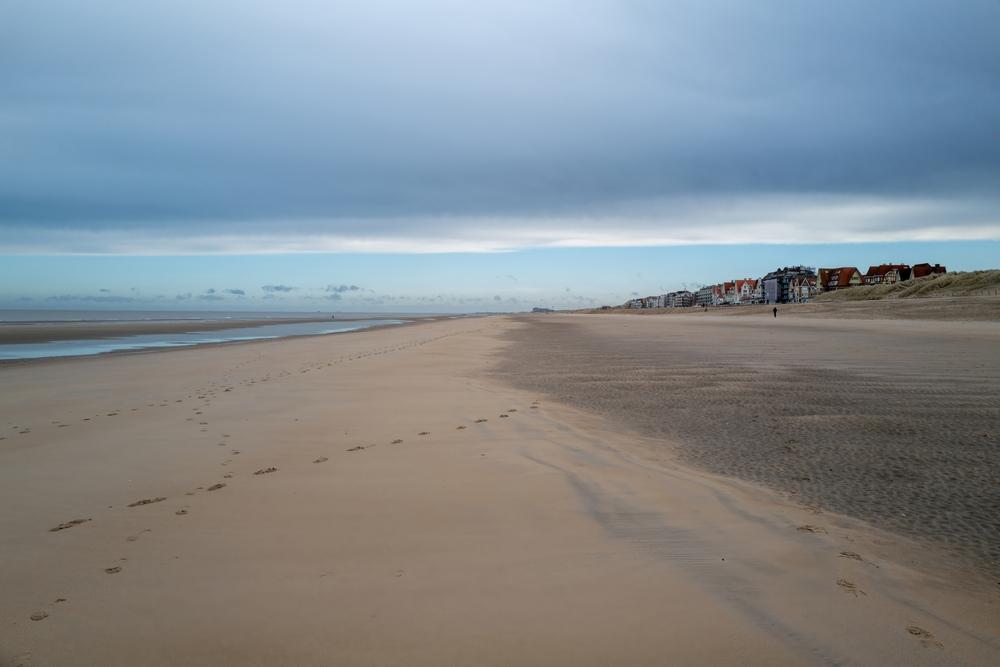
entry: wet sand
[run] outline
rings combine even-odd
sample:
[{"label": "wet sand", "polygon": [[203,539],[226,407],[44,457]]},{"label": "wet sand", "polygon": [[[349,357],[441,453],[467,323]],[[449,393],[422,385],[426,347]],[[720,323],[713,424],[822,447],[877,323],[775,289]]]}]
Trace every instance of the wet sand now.
[{"label": "wet sand", "polygon": [[37,343],[68,340],[86,340],[127,336],[132,335],[210,331],[281,324],[331,321],[329,316],[313,318],[284,318],[245,320],[192,320],[69,322],[0,323],[0,344]]},{"label": "wet sand", "polygon": [[677,462],[675,442],[645,436],[610,419],[511,385],[495,373],[498,360],[521,357],[531,320],[488,318],[434,322],[326,337],[0,367],[0,665],[547,664],[997,664],[1000,590],[947,568],[949,561],[916,543],[834,512],[811,510],[763,487],[703,472]]},{"label": "wet sand", "polygon": [[804,504],[847,514],[913,537],[927,539],[975,565],[1000,575],[1000,323],[813,319],[763,313],[758,317],[725,317],[712,314],[657,318],[621,315],[532,317],[510,335],[515,344],[501,376],[519,385],[605,416],[624,426],[675,442],[682,460],[703,469],[767,485]]}]

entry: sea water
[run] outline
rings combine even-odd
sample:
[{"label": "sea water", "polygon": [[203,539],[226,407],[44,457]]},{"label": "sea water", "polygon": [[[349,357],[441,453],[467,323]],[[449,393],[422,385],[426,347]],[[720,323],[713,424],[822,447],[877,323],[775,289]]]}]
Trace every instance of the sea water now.
[{"label": "sea water", "polygon": [[[316,322],[285,322],[279,324],[243,327],[235,319],[233,328],[210,331],[142,334],[83,340],[66,340],[34,343],[0,344],[0,360],[31,359],[53,357],[86,356],[118,351],[184,347],[206,344],[281,338],[310,335],[325,335],[365,329],[372,327],[403,324],[408,320],[396,319],[351,319]],[[160,313],[162,319],[178,319],[165,317]]]}]

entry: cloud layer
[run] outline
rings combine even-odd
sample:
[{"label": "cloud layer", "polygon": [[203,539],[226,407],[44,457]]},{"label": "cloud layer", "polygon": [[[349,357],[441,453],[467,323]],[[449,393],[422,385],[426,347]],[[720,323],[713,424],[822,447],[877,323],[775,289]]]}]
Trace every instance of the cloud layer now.
[{"label": "cloud layer", "polygon": [[117,0],[39,1],[0,8],[0,252],[212,253],[351,251],[490,251],[534,247],[756,242],[810,242],[1000,238],[1000,134],[1000,39],[1000,6],[993,2],[786,3],[609,1],[485,2],[214,2],[131,3]]}]

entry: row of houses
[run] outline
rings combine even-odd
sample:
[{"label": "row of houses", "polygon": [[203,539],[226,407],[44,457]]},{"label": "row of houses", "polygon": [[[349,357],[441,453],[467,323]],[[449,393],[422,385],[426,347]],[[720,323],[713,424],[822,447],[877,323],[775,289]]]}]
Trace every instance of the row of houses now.
[{"label": "row of houses", "polygon": [[868,271],[862,275],[856,267],[842,267],[818,270],[818,277],[821,291],[833,291],[863,285],[893,284],[897,282],[939,274],[947,274],[947,268],[939,264],[922,263],[911,266],[904,264],[883,264],[869,267]]},{"label": "row of houses", "polygon": [[871,266],[864,275],[855,267],[814,268],[801,265],[779,268],[758,279],[743,278],[703,287],[694,293],[687,290],[629,300],[624,304],[624,308],[670,308],[675,307],[794,303],[807,302],[821,292],[832,291],[865,285],[893,284],[900,281],[946,273],[946,267],[939,264],[922,263],[912,266],[905,264],[884,264]]},{"label": "row of houses", "polygon": [[659,295],[633,299],[624,304],[626,308],[663,308],[686,307],[695,305],[696,299],[696,295],[690,291],[684,290]]}]

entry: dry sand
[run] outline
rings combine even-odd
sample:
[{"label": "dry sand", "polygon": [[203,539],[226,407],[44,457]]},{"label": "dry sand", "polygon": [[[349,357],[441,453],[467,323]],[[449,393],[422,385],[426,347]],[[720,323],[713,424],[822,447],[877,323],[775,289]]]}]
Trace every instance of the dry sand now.
[{"label": "dry sand", "polygon": [[925,548],[847,517],[809,511],[764,488],[694,470],[676,462],[672,443],[636,434],[615,422],[510,385],[492,369],[499,358],[524,359],[509,340],[531,325],[507,317],[437,322],[354,334],[113,357],[0,367],[0,665],[428,664],[997,664],[1000,590],[959,575]]},{"label": "dry sand", "polygon": [[527,318],[529,325],[511,333],[516,343],[502,375],[515,383],[603,415],[648,435],[676,441],[683,460],[708,470],[766,484],[806,504],[849,514],[914,537],[931,539],[972,564],[1000,576],[1000,324],[980,322],[832,320],[765,315],[758,317],[693,316],[664,318],[578,315]]}]

